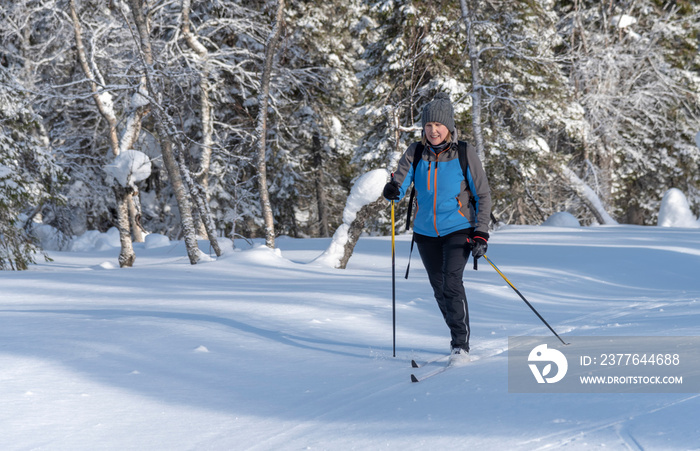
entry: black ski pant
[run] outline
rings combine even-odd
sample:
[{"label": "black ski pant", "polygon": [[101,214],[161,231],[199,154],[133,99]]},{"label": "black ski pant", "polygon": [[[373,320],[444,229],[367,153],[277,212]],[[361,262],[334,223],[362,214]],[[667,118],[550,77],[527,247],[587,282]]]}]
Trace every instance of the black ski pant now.
[{"label": "black ski pant", "polygon": [[415,234],[415,240],[424,266],[427,272],[438,305],[447,325],[451,332],[451,347],[469,349],[469,340],[470,332],[467,299],[463,284],[463,273],[471,250],[467,242],[469,235],[469,230],[460,230],[445,236],[433,237]]}]

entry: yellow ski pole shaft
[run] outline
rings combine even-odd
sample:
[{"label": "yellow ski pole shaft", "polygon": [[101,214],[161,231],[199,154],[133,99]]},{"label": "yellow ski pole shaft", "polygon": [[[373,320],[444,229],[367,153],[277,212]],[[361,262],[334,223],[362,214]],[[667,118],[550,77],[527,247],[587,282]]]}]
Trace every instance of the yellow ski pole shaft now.
[{"label": "yellow ski pole shaft", "polygon": [[549,329],[564,345],[569,345],[569,343],[566,343],[554,330],[549,324],[532,305],[520,292],[508,279],[488,257],[485,254],[483,257],[496,271],[508,284],[519,296],[538,317]]}]

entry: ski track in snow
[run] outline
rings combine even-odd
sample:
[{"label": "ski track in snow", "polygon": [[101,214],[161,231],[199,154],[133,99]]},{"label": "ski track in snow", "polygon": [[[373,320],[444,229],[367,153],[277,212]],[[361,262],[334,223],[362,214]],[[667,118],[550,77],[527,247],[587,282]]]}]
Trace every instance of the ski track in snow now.
[{"label": "ski track in snow", "polygon": [[[656,408],[637,414],[633,414],[626,418],[611,422],[607,421],[596,422],[579,428],[572,428],[568,430],[526,441],[520,444],[529,449],[538,450],[547,450],[564,448],[577,442],[585,440],[587,436],[597,432],[604,431],[610,429],[617,435],[626,449],[635,450],[643,450],[645,449],[637,440],[629,430],[629,424],[640,418],[654,414],[688,401],[698,398],[700,395],[693,395],[680,400],[667,403],[660,407]],[[530,448],[542,441],[548,441],[546,445]]]}]

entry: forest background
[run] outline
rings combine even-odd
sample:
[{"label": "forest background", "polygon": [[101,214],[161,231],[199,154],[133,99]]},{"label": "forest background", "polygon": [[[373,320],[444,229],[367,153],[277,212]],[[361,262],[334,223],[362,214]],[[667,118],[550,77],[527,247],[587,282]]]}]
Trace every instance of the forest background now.
[{"label": "forest background", "polygon": [[[672,187],[684,192],[696,217],[700,211],[700,99],[700,5],[693,1],[629,0],[425,1],[381,0],[273,1],[109,0],[0,0],[0,269],[26,269],[41,247],[59,249],[88,230],[120,229],[122,267],[134,263],[130,244],[153,232],[196,244],[196,236],[208,236],[216,248],[216,237],[263,237],[274,247],[274,236],[329,237],[343,222],[343,210],[355,180],[376,168],[392,169],[406,146],[420,138],[420,110],[438,91],[451,94],[460,138],[482,140],[481,154],[491,185],[496,220],[510,224],[539,224],[554,212],[568,211],[583,224],[612,223],[655,225],[663,194]],[[360,216],[362,233],[387,234],[391,225],[386,201],[379,200]],[[402,202],[396,217],[401,228],[407,205]],[[193,264],[198,254],[188,251]]]}]

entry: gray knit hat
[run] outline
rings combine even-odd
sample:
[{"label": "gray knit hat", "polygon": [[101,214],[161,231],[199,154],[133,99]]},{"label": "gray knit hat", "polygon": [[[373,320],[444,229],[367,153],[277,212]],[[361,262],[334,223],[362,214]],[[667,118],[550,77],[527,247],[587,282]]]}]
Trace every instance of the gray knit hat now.
[{"label": "gray knit hat", "polygon": [[427,123],[432,122],[437,122],[445,125],[450,132],[453,132],[455,128],[454,117],[454,110],[449,97],[447,93],[442,92],[435,95],[433,100],[424,106],[422,113],[422,127],[424,128]]}]

